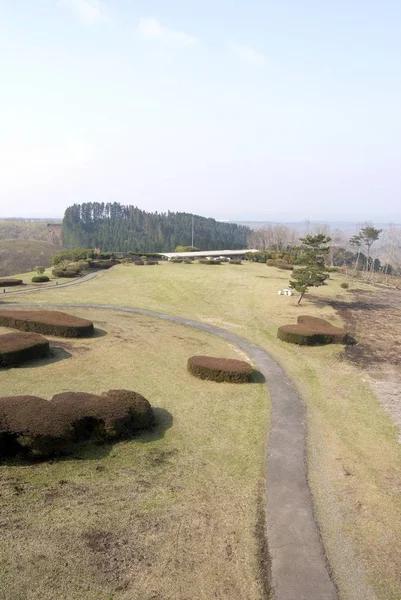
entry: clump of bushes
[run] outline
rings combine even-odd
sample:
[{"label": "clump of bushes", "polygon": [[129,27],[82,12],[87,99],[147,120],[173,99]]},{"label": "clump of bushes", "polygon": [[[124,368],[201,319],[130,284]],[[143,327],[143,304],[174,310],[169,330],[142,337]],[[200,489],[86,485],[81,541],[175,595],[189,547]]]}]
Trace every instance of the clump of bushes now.
[{"label": "clump of bushes", "polygon": [[222,264],[221,261],[222,260],[218,260],[210,259],[211,260],[205,259],[199,259],[199,264],[206,264],[210,265],[211,264],[218,265]]},{"label": "clump of bushes", "polygon": [[134,261],[134,264],[138,266],[139,266],[145,265],[145,262],[141,260],[138,260]]},{"label": "clump of bushes", "polygon": [[178,264],[183,262],[183,259],[181,258],[177,258],[173,257],[175,258],[171,258],[169,262]]},{"label": "clump of bushes", "polygon": [[344,289],[348,289],[349,288],[349,284],[346,282],[342,282],[340,285],[340,287]]},{"label": "clump of bushes", "polygon": [[80,273],[78,270],[76,270],[65,268],[57,268],[52,270],[52,275],[56,278],[74,278],[79,277]]},{"label": "clump of bushes", "polygon": [[47,356],[49,352],[49,341],[37,333],[14,332],[0,335],[0,368],[3,368],[18,365],[29,360],[41,358]]},{"label": "clump of bushes", "polygon": [[23,284],[23,280],[19,279],[7,278],[1,278],[0,281],[0,287],[6,287],[22,285]]},{"label": "clump of bushes", "polygon": [[34,396],[20,396],[0,398],[0,457],[20,455],[27,458],[46,457],[73,452],[74,444],[85,442],[103,442],[130,438],[139,431],[152,427],[155,421],[151,405],[144,397],[130,390],[111,390],[100,396],[83,392],[67,392],[55,395],[50,402]]},{"label": "clump of bushes", "polygon": [[153,265],[157,265],[159,264],[158,261],[150,260],[148,260],[144,263],[149,266]]},{"label": "clump of bushes", "polygon": [[44,275],[40,275],[32,277],[31,281],[34,283],[40,283],[49,282],[49,277]]},{"label": "clump of bushes", "polygon": [[94,335],[94,329],[93,322],[58,311],[36,310],[25,311],[21,310],[0,310],[0,325],[16,329],[56,336],[67,337],[88,337]]},{"label": "clump of bushes", "polygon": [[333,343],[347,344],[352,342],[345,330],[334,326],[326,320],[321,318],[304,315],[298,317],[297,324],[284,325],[278,328],[277,337],[283,341],[290,343],[301,345],[323,345]]},{"label": "clump of bushes", "polygon": [[219,382],[243,383],[252,381],[253,367],[247,362],[234,359],[229,359],[206,356],[193,356],[188,359],[187,367],[189,372],[195,376],[205,380],[211,380]]},{"label": "clump of bushes", "polygon": [[229,264],[240,265],[242,264],[242,261],[240,260],[232,260],[227,262],[229,262]]},{"label": "clump of bushes", "polygon": [[267,260],[266,261],[266,265],[269,266],[273,266],[279,269],[284,270],[293,270],[294,266],[280,259],[269,259]]}]

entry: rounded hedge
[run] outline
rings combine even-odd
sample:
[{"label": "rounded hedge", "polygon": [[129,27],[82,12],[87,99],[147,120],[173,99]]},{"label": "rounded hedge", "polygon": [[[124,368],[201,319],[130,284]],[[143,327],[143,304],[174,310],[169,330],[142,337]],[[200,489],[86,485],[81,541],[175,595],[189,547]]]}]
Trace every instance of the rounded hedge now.
[{"label": "rounded hedge", "polygon": [[35,310],[24,311],[22,310],[0,310],[0,326],[4,326],[9,327],[23,331],[28,331],[56,336],[69,337],[91,337],[94,333],[94,327],[91,321],[70,315],[59,311]]},{"label": "rounded hedge", "polygon": [[37,333],[13,332],[0,335],[0,368],[15,366],[27,361],[44,357],[48,355],[49,351],[49,341]]},{"label": "rounded hedge", "polygon": [[40,283],[47,282],[49,281],[49,277],[44,275],[39,275],[41,276],[36,276],[32,277],[31,281],[34,283]]},{"label": "rounded hedge", "polygon": [[133,263],[138,266],[142,266],[145,265],[144,261],[142,260],[137,260]]},{"label": "rounded hedge", "polygon": [[118,439],[127,439],[143,429],[148,429],[154,425],[154,416],[151,405],[144,397],[130,390],[111,390],[100,396],[83,392],[67,392],[55,395],[50,402],[34,396],[20,396],[0,398],[0,457],[20,455],[30,458],[38,457],[48,457],[61,454],[71,453],[75,443],[112,441]]},{"label": "rounded hedge", "polygon": [[0,281],[0,287],[6,287],[22,285],[23,284],[23,280],[19,279],[1,278]]},{"label": "rounded hedge", "polygon": [[279,327],[277,337],[283,341],[290,343],[301,345],[323,345],[333,343],[349,343],[347,334],[343,329],[335,327],[330,323],[324,319],[311,316],[304,315],[298,317],[298,323]]},{"label": "rounded hedge", "polygon": [[229,262],[229,264],[239,265],[242,265],[242,261],[240,260],[232,260],[227,262]]},{"label": "rounded hedge", "polygon": [[253,367],[247,362],[234,359],[229,359],[206,356],[193,356],[188,359],[187,367],[189,372],[195,376],[205,380],[212,380],[218,382],[245,383],[252,381]]}]

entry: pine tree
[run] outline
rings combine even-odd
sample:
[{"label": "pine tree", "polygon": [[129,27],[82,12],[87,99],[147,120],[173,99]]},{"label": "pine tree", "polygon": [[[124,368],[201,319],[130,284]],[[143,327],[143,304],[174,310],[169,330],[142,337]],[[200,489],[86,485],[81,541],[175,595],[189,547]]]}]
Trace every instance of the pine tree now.
[{"label": "pine tree", "polygon": [[328,276],[325,263],[325,258],[330,249],[328,245],[332,239],[324,234],[308,235],[300,239],[302,245],[297,248],[298,254],[298,263],[303,267],[296,269],[289,284],[291,288],[299,292],[300,296],[297,303],[299,305],[304,295],[310,287],[318,287],[323,285]]}]

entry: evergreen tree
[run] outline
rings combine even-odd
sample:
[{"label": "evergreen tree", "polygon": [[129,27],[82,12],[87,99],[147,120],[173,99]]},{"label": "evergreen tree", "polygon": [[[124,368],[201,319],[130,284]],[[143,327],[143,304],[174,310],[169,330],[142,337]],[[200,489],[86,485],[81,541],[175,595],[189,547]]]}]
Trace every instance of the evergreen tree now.
[{"label": "evergreen tree", "polygon": [[297,263],[303,266],[295,270],[289,285],[293,289],[301,293],[297,303],[300,304],[303,297],[310,287],[318,287],[323,285],[328,276],[325,263],[325,258],[330,249],[328,245],[332,239],[324,234],[317,235],[308,235],[300,239],[302,245],[297,249],[299,253]]}]

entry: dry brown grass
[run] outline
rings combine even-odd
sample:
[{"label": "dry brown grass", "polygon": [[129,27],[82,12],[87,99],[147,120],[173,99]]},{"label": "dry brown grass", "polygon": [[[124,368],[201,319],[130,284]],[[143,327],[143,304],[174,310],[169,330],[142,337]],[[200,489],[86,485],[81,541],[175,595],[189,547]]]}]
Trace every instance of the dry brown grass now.
[{"label": "dry brown grass", "polygon": [[133,389],[145,396],[156,409],[161,425],[152,433],[144,433],[134,440],[110,446],[82,446],[75,459],[27,466],[5,465],[0,467],[1,556],[0,585],[3,600],[135,600],[152,599],[175,600],[212,598],[257,600],[263,598],[258,569],[257,509],[263,472],[266,426],[268,410],[264,385],[255,383],[245,386],[201,381],[187,373],[186,362],[190,354],[203,353],[239,358],[235,348],[211,336],[149,318],[105,311],[73,310],[73,314],[94,320],[99,335],[89,339],[52,341],[58,348],[52,358],[23,369],[10,369],[4,376],[2,394],[34,394],[47,398],[64,390],[84,390],[97,393],[110,388]]}]

